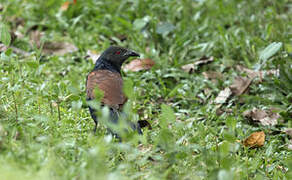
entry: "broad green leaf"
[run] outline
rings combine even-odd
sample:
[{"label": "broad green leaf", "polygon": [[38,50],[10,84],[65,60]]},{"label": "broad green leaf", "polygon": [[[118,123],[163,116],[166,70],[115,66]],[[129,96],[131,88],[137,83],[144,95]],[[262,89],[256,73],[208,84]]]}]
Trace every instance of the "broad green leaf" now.
[{"label": "broad green leaf", "polygon": [[162,35],[166,34],[166,35],[171,32],[175,29],[175,26],[172,24],[168,22],[165,22],[161,24],[158,24],[156,31],[158,34],[162,34]]},{"label": "broad green leaf", "polygon": [[149,16],[145,16],[145,17],[140,19],[136,19],[133,24],[133,27],[138,30],[140,30],[144,28],[150,20],[150,17]]},{"label": "broad green leaf", "polygon": [[264,61],[265,61],[277,53],[280,49],[282,47],[282,43],[280,42],[274,42],[272,43],[268,46],[261,52],[260,53],[260,59]]},{"label": "broad green leaf", "polygon": [[260,52],[259,57],[261,61],[261,64],[256,64],[255,66],[255,70],[258,70],[262,68],[262,66],[266,64],[267,60],[277,53],[280,49],[282,47],[282,43],[280,42],[273,42],[262,51]]},{"label": "broad green leaf", "polygon": [[0,40],[4,45],[9,46],[11,41],[11,37],[9,31],[9,27],[5,24],[4,23],[0,23]]},{"label": "broad green leaf", "polygon": [[170,123],[168,122],[174,122],[176,118],[176,117],[174,113],[174,112],[171,107],[166,105],[167,104],[162,104],[161,107],[160,123],[161,127],[166,128],[168,127],[166,126]]}]

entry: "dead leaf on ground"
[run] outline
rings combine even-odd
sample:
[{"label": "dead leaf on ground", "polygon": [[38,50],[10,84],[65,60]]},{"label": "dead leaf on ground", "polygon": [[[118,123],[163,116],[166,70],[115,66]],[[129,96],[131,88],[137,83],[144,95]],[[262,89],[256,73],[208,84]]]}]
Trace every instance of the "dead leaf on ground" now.
[{"label": "dead leaf on ground", "polygon": [[216,115],[219,116],[223,114],[224,113],[232,113],[233,111],[233,109],[227,108],[228,109],[223,109],[219,107],[219,108],[216,109]]},{"label": "dead leaf on ground", "polygon": [[197,61],[195,61],[194,65],[198,66],[201,65],[209,63],[214,61],[214,57],[213,56],[209,57],[204,56],[202,57]]},{"label": "dead leaf on ground", "polygon": [[265,126],[269,125],[272,126],[276,125],[278,122],[279,117],[280,119],[280,115],[277,113],[271,111],[273,110],[262,110],[254,108],[253,110],[248,110],[244,112],[243,111],[243,116],[252,119],[254,121],[256,121]]},{"label": "dead leaf on ground", "polygon": [[97,60],[100,56],[100,54],[93,50],[88,50],[87,53],[86,58],[85,56],[86,59],[89,58],[91,59],[94,64],[95,64]]},{"label": "dead leaf on ground", "polygon": [[198,66],[206,64],[211,62],[214,61],[214,57],[213,56],[209,57],[207,57],[203,56],[203,57],[193,63],[188,64],[181,66],[182,70],[188,73],[193,73],[196,69]]},{"label": "dead leaf on ground", "polygon": [[243,145],[247,147],[262,147],[264,145],[265,139],[265,135],[264,131],[258,131],[260,132],[255,132],[253,133],[247,138],[243,141]]},{"label": "dead leaf on ground", "polygon": [[66,11],[72,3],[73,5],[77,3],[77,0],[72,1],[74,2],[67,1],[62,4],[60,8],[61,11]]},{"label": "dead leaf on ground", "polygon": [[29,32],[30,42],[31,46],[36,46],[38,48],[42,47],[41,46],[41,39],[44,35],[45,33],[38,30],[33,30]]},{"label": "dead leaf on ground", "polygon": [[226,101],[230,96],[232,93],[230,88],[228,87],[224,89],[225,90],[220,91],[217,97],[215,98],[214,103],[218,104],[222,104],[226,102]]},{"label": "dead leaf on ground", "polygon": [[195,65],[193,64],[188,64],[181,66],[182,70],[188,73],[193,73],[195,69]]},{"label": "dead leaf on ground", "polygon": [[237,70],[241,72],[245,72],[248,76],[248,77],[252,79],[256,77],[259,77],[261,81],[262,80],[264,76],[271,76],[269,75],[278,76],[279,74],[279,70],[275,69],[268,70],[256,71],[255,71],[251,69],[249,69],[241,65],[237,65],[236,68]]},{"label": "dead leaf on ground", "polygon": [[284,132],[292,138],[292,128],[286,128]]},{"label": "dead leaf on ground", "polygon": [[68,1],[67,1],[63,3],[60,8],[61,11],[65,11],[70,7],[68,6],[72,3]]},{"label": "dead leaf on ground", "polygon": [[[10,48],[11,48],[14,53],[19,54],[24,56],[28,56],[31,54],[27,52],[13,46],[8,47]],[[1,43],[0,43],[0,52],[3,52],[7,50],[9,48],[3,44]]]},{"label": "dead leaf on ground", "polygon": [[205,78],[208,79],[212,79],[210,80],[215,79],[222,79],[223,77],[223,76],[220,72],[214,71],[207,71],[202,73]]},{"label": "dead leaf on ground", "polygon": [[138,71],[151,69],[155,64],[155,62],[153,60],[149,59],[136,59],[127,64],[123,66],[123,70],[125,71],[129,71],[138,72]]},{"label": "dead leaf on ground", "polygon": [[60,55],[60,56],[77,51],[79,49],[76,46],[70,43],[66,42],[45,42],[42,49],[45,54],[49,54]]},{"label": "dead leaf on ground", "polygon": [[247,90],[251,83],[253,79],[245,78],[247,77],[241,77],[239,76],[235,78],[232,85],[230,87],[231,90],[234,95],[238,96],[242,94]]}]

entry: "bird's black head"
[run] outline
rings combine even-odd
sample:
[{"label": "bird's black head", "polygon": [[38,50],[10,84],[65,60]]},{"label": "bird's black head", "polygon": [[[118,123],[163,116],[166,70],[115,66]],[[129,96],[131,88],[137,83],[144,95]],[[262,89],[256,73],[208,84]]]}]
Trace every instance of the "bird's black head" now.
[{"label": "bird's black head", "polygon": [[122,66],[123,62],[127,60],[129,57],[134,56],[140,56],[139,54],[135,52],[125,48],[117,46],[111,46],[103,52],[99,58],[107,61],[113,65],[120,68]]}]

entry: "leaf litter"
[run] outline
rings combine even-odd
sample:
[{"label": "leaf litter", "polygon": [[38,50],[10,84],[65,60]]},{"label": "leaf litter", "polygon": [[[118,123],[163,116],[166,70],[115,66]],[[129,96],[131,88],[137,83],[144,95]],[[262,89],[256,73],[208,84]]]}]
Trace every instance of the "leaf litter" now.
[{"label": "leaf litter", "polygon": [[277,124],[280,117],[280,115],[279,114],[272,111],[271,109],[267,110],[263,110],[255,108],[251,109],[253,110],[248,110],[244,112],[243,111],[243,116],[252,120],[255,122],[257,122],[264,126],[273,126]]},{"label": "leaf litter", "polygon": [[210,63],[214,61],[214,57],[213,56],[209,57],[204,56],[202,57],[198,60],[193,63],[188,64],[181,66],[181,69],[186,72],[191,74],[192,73],[196,70],[197,70],[198,67],[202,65]]},{"label": "leaf litter", "polygon": [[125,65],[122,67],[124,71],[130,71],[137,72],[143,70],[148,70],[152,68],[155,64],[155,61],[154,61],[150,59],[135,59],[133,60],[129,63]]},{"label": "leaf litter", "polygon": [[255,132],[253,133],[242,142],[244,146],[252,148],[258,147],[262,147],[264,145],[265,139],[265,135],[264,131],[258,131],[260,132]]}]

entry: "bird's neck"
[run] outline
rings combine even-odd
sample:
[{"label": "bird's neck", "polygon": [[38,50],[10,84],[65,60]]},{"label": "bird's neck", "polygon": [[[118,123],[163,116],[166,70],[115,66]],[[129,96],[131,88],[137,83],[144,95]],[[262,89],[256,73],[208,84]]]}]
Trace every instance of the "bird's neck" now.
[{"label": "bird's neck", "polygon": [[99,58],[96,62],[94,69],[95,70],[103,70],[101,69],[108,70],[114,72],[122,73],[119,71],[121,71],[121,67],[119,66],[114,65],[114,64],[107,60],[103,58]]}]

